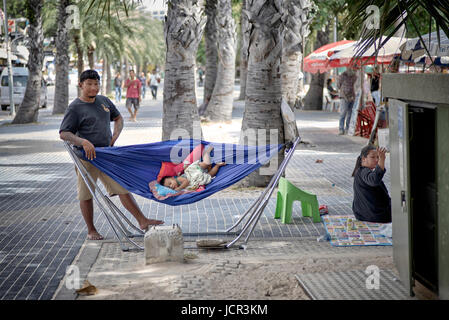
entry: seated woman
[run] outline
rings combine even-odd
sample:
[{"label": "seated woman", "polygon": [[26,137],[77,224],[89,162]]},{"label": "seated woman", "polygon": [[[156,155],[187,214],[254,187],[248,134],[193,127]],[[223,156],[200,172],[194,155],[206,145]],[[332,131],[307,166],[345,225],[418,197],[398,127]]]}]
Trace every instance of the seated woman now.
[{"label": "seated woman", "polygon": [[172,189],[178,191],[185,189],[190,190],[197,190],[200,186],[208,184],[212,181],[212,179],[217,173],[220,167],[226,164],[222,162],[216,164],[212,167],[210,156],[210,154],[214,147],[209,147],[203,154],[203,161],[198,160],[189,165],[185,168],[184,172],[181,176],[173,177],[168,176],[161,179],[160,184],[164,186]]},{"label": "seated woman", "polygon": [[328,79],[327,80],[327,87],[329,94],[333,100],[339,97],[338,92],[338,91],[333,88],[332,84],[333,80],[330,78]]},{"label": "seated woman", "polygon": [[368,145],[363,148],[360,155],[357,160],[355,168],[352,175],[354,178],[353,190],[354,189],[353,211],[356,218],[362,221],[382,223],[390,223],[392,219],[391,214],[391,200],[389,196],[388,191],[382,179],[386,171],[385,166],[386,149],[382,148],[376,148],[372,145]]}]

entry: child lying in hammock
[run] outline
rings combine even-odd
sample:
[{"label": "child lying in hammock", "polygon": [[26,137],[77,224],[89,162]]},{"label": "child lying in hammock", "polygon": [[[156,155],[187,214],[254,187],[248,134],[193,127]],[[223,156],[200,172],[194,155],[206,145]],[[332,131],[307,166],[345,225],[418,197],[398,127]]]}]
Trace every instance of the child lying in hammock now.
[{"label": "child lying in hammock", "polygon": [[168,176],[161,179],[160,184],[164,186],[172,189],[176,191],[180,191],[184,189],[191,190],[195,190],[202,186],[210,183],[212,179],[217,173],[220,167],[225,165],[225,162],[221,162],[216,164],[212,167],[210,156],[210,154],[213,149],[214,148],[210,146],[203,154],[203,161],[198,160],[189,165],[185,168],[184,173],[180,176]]}]

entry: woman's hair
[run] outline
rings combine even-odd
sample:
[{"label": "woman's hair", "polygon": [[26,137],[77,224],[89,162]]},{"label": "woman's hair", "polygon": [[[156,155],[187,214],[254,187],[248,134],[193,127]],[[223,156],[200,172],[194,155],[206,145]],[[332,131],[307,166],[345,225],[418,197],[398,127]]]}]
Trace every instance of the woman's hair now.
[{"label": "woman's hair", "polygon": [[326,82],[326,84],[328,84],[332,82],[332,79],[330,78],[328,78]]},{"label": "woman's hair", "polygon": [[362,164],[362,157],[366,158],[370,152],[370,151],[375,150],[376,150],[376,147],[374,145],[370,144],[368,144],[368,145],[363,148],[362,148],[361,152],[356,161],[356,164],[352,174],[352,177],[354,177],[357,171],[361,166]]},{"label": "woman's hair", "polygon": [[166,180],[167,177],[168,179],[168,176],[163,177],[160,181],[160,185],[164,186],[164,184]]}]

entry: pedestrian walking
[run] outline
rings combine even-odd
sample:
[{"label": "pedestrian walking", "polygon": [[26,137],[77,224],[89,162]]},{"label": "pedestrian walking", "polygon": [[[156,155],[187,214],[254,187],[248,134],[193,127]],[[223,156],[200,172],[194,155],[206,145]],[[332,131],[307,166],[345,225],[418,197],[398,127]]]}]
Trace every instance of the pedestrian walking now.
[{"label": "pedestrian walking", "polygon": [[[75,99],[69,106],[61,123],[59,133],[62,140],[69,142],[74,146],[75,153],[82,159],[83,151],[87,160],[92,160],[96,157],[95,148],[113,146],[119,137],[123,127],[123,119],[116,107],[110,99],[98,94],[100,87],[100,78],[96,70],[86,70],[80,75],[79,86],[81,90],[80,97]],[[99,178],[110,195],[118,195],[123,206],[134,216],[142,230],[146,230],[149,226],[162,224],[164,221],[147,219],[138,206],[133,196],[125,189],[112,179],[89,162],[84,160],[80,159],[87,171],[95,181]],[[78,170],[78,199],[80,203],[80,208],[88,230],[88,240],[102,240],[103,236],[99,234],[94,225],[94,212],[92,196]],[[114,121],[114,129],[112,134],[110,126],[110,121]]]},{"label": "pedestrian walking", "polygon": [[201,66],[198,70],[199,80],[199,86],[203,86],[203,82],[204,72]]},{"label": "pedestrian walking", "polygon": [[142,100],[145,99],[146,88],[146,84],[147,80],[144,72],[141,72],[141,77],[140,75],[139,79],[141,83],[141,87],[142,91],[141,89],[142,95],[141,93]]},{"label": "pedestrian walking", "polygon": [[[134,70],[130,70],[129,77],[126,81],[124,87],[127,88],[126,99],[126,106],[130,114],[130,120],[136,122],[137,113],[140,106],[141,94],[141,84],[140,80],[136,79]],[[134,112],[132,111],[132,107],[134,108]]]},{"label": "pedestrian walking", "polygon": [[[342,135],[348,131],[351,118],[352,110],[355,98],[355,91],[354,86],[357,80],[357,76],[353,68],[349,67],[344,73],[340,75],[338,85],[340,96],[340,109],[339,130],[339,134]],[[344,124],[346,119],[346,125]]]},{"label": "pedestrian walking", "polygon": [[160,76],[159,75],[155,69],[152,72],[152,73],[149,80],[149,84],[154,101],[155,100],[157,99],[157,92],[158,86],[161,80]]},{"label": "pedestrian walking", "polygon": [[371,78],[371,84],[370,89],[372,97],[376,106],[379,106],[380,102],[380,74],[376,71],[375,70]]},{"label": "pedestrian walking", "polygon": [[120,102],[122,97],[122,93],[123,79],[122,80],[121,75],[118,71],[114,79],[115,95],[115,99],[116,103],[118,103]]}]

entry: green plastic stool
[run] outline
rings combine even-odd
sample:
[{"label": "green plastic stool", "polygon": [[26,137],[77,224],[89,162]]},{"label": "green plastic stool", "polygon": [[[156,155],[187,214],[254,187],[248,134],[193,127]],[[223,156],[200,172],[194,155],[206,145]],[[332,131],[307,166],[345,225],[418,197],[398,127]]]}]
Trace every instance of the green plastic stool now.
[{"label": "green plastic stool", "polygon": [[282,223],[291,223],[292,207],[294,201],[300,201],[301,203],[302,213],[303,217],[312,217],[312,220],[314,223],[321,222],[318,203],[316,195],[306,192],[300,189],[294,185],[285,178],[281,177],[279,183],[277,195],[277,199],[275,215],[275,219],[281,218]]}]

